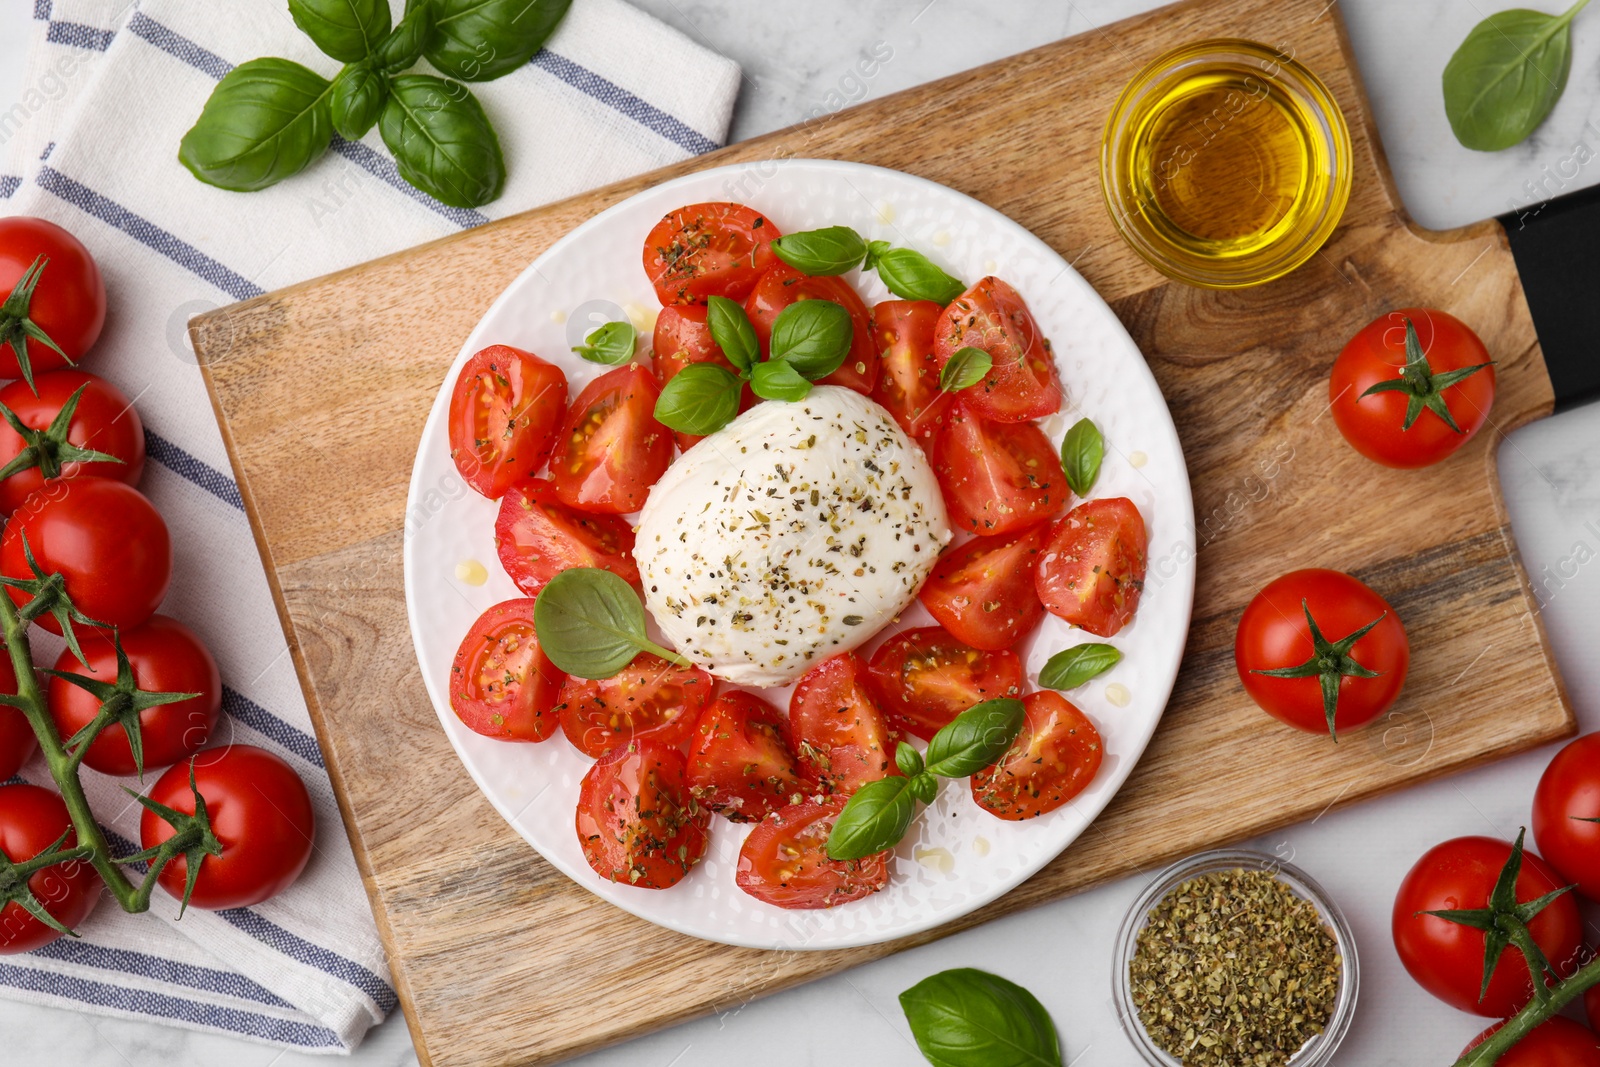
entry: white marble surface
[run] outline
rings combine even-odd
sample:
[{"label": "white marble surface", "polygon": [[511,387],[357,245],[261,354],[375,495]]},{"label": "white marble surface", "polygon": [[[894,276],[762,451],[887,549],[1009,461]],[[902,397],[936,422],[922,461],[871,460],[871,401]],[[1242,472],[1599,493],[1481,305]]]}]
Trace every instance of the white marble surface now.
[{"label": "white marble surface", "polygon": [[[978,965],[1024,980],[1053,1013],[1074,1067],[1139,1067],[1109,1005],[1110,947],[1115,926],[1144,881],[1136,878],[967,932],[862,968],[588,1057],[586,1067],[746,1064],[921,1063],[898,1010],[897,993],[925,975],[951,966]],[[774,6],[734,0],[634,0],[641,6],[741,62],[747,75],[734,132],[743,138],[796,121],[812,110],[880,95],[1157,6],[1152,0],[1007,0],[908,0],[902,3],[820,0]],[[1347,911],[1362,951],[1362,1009],[1338,1062],[1374,1067],[1443,1063],[1478,1029],[1478,1021],[1438,1004],[1403,975],[1388,937],[1388,914],[1395,887],[1413,860],[1439,839],[1468,832],[1512,836],[1528,819],[1531,792],[1551,752],[1539,752],[1329,815],[1252,844],[1289,856],[1323,882]],[[1578,139],[1600,149],[1600,13],[1578,19],[1571,86],[1552,119],[1528,144],[1491,157],[1456,146],[1444,122],[1437,72],[1471,24],[1500,4],[1430,0],[1344,0],[1344,11],[1399,186],[1413,215],[1426,226],[1445,227],[1500,213],[1530,200],[1522,185],[1558,169]],[[1577,543],[1600,549],[1600,535],[1585,524],[1600,519],[1600,404],[1527,427],[1503,442],[1500,458],[1506,497],[1528,570],[1545,588],[1545,624],[1585,731],[1600,729],[1600,662],[1591,637],[1600,621],[1600,569],[1568,564]],[[230,1063],[242,1067],[288,1067],[311,1059],[241,1042],[0,1001],[6,1064],[105,1067]],[[0,0],[0,111],[19,92],[21,43],[31,3]],[[351,1060],[363,1067],[392,1067],[415,1061],[399,1016],[377,1030]],[[895,54],[867,84],[850,73],[857,57],[882,40]],[[1600,179],[1600,166],[1582,170],[1569,186]],[[1589,913],[1591,940],[1600,940],[1599,916]]]}]

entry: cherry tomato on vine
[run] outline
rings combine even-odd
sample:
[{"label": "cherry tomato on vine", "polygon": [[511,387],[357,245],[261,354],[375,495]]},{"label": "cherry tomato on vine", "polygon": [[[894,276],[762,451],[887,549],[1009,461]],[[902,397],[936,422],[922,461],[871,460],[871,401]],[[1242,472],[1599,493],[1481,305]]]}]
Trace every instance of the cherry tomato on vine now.
[{"label": "cherry tomato on vine", "polygon": [[611,679],[593,680],[569,676],[561,689],[559,710],[562,727],[569,741],[592,759],[636,738],[679,750],[687,743],[701,715],[714,696],[715,680],[699,668],[677,666],[651,653],[640,653],[629,665]]},{"label": "cherry tomato on vine", "polygon": [[848,862],[829,859],[825,846],[845,802],[842,797],[822,803],[808,801],[786,807],[756,824],[741,847],[735,881],[741,890],[763,902],[787,909],[825,909],[866,897],[885,888],[889,879],[888,866],[891,853],[886,851]]},{"label": "cherry tomato on vine", "polygon": [[982,381],[961,393],[961,402],[972,411],[992,421],[1016,423],[1051,415],[1060,409],[1062,391],[1050,346],[1021,296],[1011,285],[995,277],[984,277],[945,308],[936,329],[934,354],[940,372],[955,353],[966,346],[985,350],[993,359],[992,369]]},{"label": "cherry tomato on vine", "polygon": [[[0,401],[33,433],[27,441],[5,422],[0,422],[0,469],[16,459],[31,446],[35,463],[0,481],[0,513],[11,514],[49,478],[105,477],[136,486],[143,471],[146,447],[142,422],[136,410],[120,390],[102,378],[69,368],[37,376],[37,396],[24,381],[14,381],[0,390]],[[79,389],[83,389],[65,423],[55,430],[51,426]],[[87,449],[115,457],[123,462],[71,458]]]},{"label": "cherry tomato on vine", "polygon": [[660,478],[672,461],[673,441],[670,431],[653,418],[659,391],[650,372],[636,362],[602,374],[586,386],[573,403],[557,435],[550,461],[551,477],[560,500],[571,508],[609,514],[624,514],[640,510],[652,485]]},{"label": "cherry tomato on vine", "polygon": [[[1600,1067],[1600,1040],[1591,1029],[1557,1015],[1534,1029],[1514,1045],[1496,1061],[1496,1067]],[[1480,1034],[1462,1051],[1462,1055],[1488,1040],[1506,1024],[1501,1022],[1493,1025]]]},{"label": "cherry tomato on vine", "polygon": [[990,699],[1020,696],[1023,678],[1022,664],[1016,653],[1009,650],[984,651],[967,646],[938,626],[906,630],[887,639],[870,658],[867,674],[868,685],[893,726],[927,741],[957,716],[977,704]]},{"label": "cherry tomato on vine", "polygon": [[713,202],[685,206],[666,215],[648,234],[643,249],[643,267],[662,304],[705,304],[709,296],[718,295],[741,302],[752,290],[762,273],[778,261],[769,244],[782,234],[768,219],[749,208],[735,203]]},{"label": "cherry tomato on vine", "polygon": [[[1263,588],[1243,611],[1235,636],[1235,666],[1246,691],[1263,710],[1286,724],[1311,733],[1347,731],[1368,724],[1392,704],[1402,689],[1409,662],[1409,644],[1401,622],[1387,602],[1367,585],[1348,575],[1328,569],[1304,569],[1281,576]],[[1323,676],[1337,680],[1332,696],[1324,687]]]},{"label": "cherry tomato on vine", "polygon": [[935,326],[943,309],[933,301],[888,300],[877,304],[872,309],[872,326],[875,345],[882,354],[879,376],[871,394],[872,398],[890,412],[906,434],[927,448],[946,420],[955,394],[941,389],[938,363],[933,354]]},{"label": "cherry tomato on vine", "polygon": [[[67,231],[46,220],[21,216],[0,218],[0,330],[0,378],[27,378],[17,351],[25,346],[29,371],[36,375],[79,362],[99,337],[105,319],[106,295],[100,270],[84,244]],[[26,331],[23,323],[29,322],[53,341],[59,352]]]},{"label": "cherry tomato on vine", "polygon": [[694,729],[688,764],[688,780],[693,794],[703,805],[733,821],[752,822],[780,808],[803,791],[796,760],[785,739],[786,722],[777,709],[763,699],[744,691],[730,691],[719,696],[701,715]]},{"label": "cherry tomato on vine", "polygon": [[764,353],[768,350],[773,327],[780,313],[793,304],[810,299],[828,300],[840,305],[849,313],[852,330],[851,347],[839,368],[821,380],[821,384],[839,385],[867,395],[871,393],[878,378],[880,356],[873,334],[870,315],[863,300],[843,278],[834,276],[815,277],[806,275],[780,261],[763,274],[745,302],[745,309]]},{"label": "cherry tomato on vine", "polygon": [[504,569],[523,593],[533,596],[559,572],[573,568],[597,568],[609,571],[631,583],[639,583],[639,574],[633,557],[634,529],[619,516],[582,512],[561,502],[551,481],[536,477],[509,487],[502,498],[495,525],[496,552]]},{"label": "cherry tomato on vine", "polygon": [[579,843],[591,868],[604,879],[648,889],[666,889],[680,881],[702,857],[708,844],[710,812],[696,801],[685,783],[685,759],[679,749],[644,740],[620,745],[597,761],[582,779],[575,823]]},{"label": "cherry tomato on vine", "polygon": [[792,692],[789,711],[789,745],[800,761],[802,777],[827,793],[849,794],[868,782],[900,773],[892,760],[899,738],[866,686],[866,666],[855,653],[843,653],[817,663],[801,677]]},{"label": "cherry tomato on vine", "polygon": [[[37,747],[37,740],[25,714],[20,709],[0,704],[0,782],[9,779],[29,760]],[[14,696],[18,690],[16,676],[7,651],[0,646],[0,691]]]},{"label": "cherry tomato on vine", "polygon": [[1069,802],[1092,782],[1102,762],[1105,748],[1096,727],[1077,707],[1056,692],[1038,690],[1023,698],[1026,716],[1022,730],[1008,752],[994,764],[972,776],[970,786],[975,802],[1000,819],[1019,821],[1043,815]]},{"label": "cherry tomato on vine", "polygon": [[[62,851],[76,847],[76,838],[66,806],[59,796],[36,785],[18,784],[0,787],[0,850],[13,864],[21,864],[40,855],[65,833]],[[100,898],[101,880],[88,861],[69,861],[36,871],[27,881],[28,890],[47,913],[68,928],[76,929],[91,912]],[[31,914],[13,899],[0,906],[0,955],[28,952],[65,936]]]},{"label": "cherry tomato on vine", "polygon": [[1342,435],[1360,453],[1381,464],[1398,468],[1419,468],[1439,462],[1462,447],[1487,421],[1494,399],[1496,380],[1488,351],[1475,333],[1454,316],[1435,309],[1407,308],[1388,313],[1364,327],[1343,349],[1333,366],[1329,386],[1332,415]]},{"label": "cherry tomato on vine", "polygon": [[[1459,1010],[1501,1019],[1516,1013],[1534,997],[1528,964],[1514,944],[1500,955],[1486,993],[1480,998],[1486,953],[1485,931],[1426,912],[1435,911],[1484,911],[1491,907],[1491,895],[1503,870],[1515,857],[1512,843],[1477,836],[1451,839],[1426,852],[1406,875],[1395,898],[1391,931],[1399,957],[1410,975],[1430,993]],[[1547,959],[1563,975],[1571,972],[1582,949],[1582,921],[1571,893],[1555,899],[1525,923],[1528,933]],[[1515,901],[1522,905],[1562,888],[1565,883],[1535,854],[1523,851],[1514,889]]]},{"label": "cherry tomato on vine", "polygon": [[974,648],[985,650],[1009,649],[1034,629],[1046,612],[1036,589],[1035,574],[1049,527],[1041,523],[1015,533],[997,537],[977,537],[946,549],[917,595],[936,620],[957,639]]},{"label": "cherry tomato on vine", "polygon": [[1572,741],[1557,754],[1545,770],[1535,793],[1532,822],[1532,831],[1541,854],[1566,882],[1575,882],[1581,894],[1593,901],[1600,901],[1600,733],[1592,733]]},{"label": "cherry tomato on vine", "polygon": [[930,457],[954,528],[984,536],[1002,536],[1060,515],[1072,498],[1055,448],[1036,424],[991,422],[959,404],[952,408],[946,423],[933,442]]},{"label": "cherry tomato on vine", "polygon": [[544,465],[566,410],[567,382],[560,369],[528,352],[505,345],[494,345],[475,353],[461,369],[452,393],[448,417],[450,455],[460,475],[481,495],[497,500],[516,481],[532,476]]},{"label": "cherry tomato on vine", "polygon": [[1084,501],[1053,526],[1040,556],[1036,577],[1036,591],[1045,609],[1096,636],[1112,637],[1132,620],[1141,597],[1147,568],[1148,536],[1144,519],[1132,501],[1121,497]]},{"label": "cherry tomato on vine", "polygon": [[549,659],[539,645],[534,625],[534,598],[521,598],[498,603],[483,612],[460,644],[451,666],[450,704],[457,717],[473,732],[503,740],[537,742],[550,738],[559,724],[558,696],[566,676]]},{"label": "cherry tomato on vine", "polygon": [[[203,857],[189,905],[214,910],[249,906],[263,902],[287,889],[303,871],[313,851],[315,822],[311,798],[302,780],[287,762],[263,748],[238,744],[202,752],[192,759],[195,785],[204,800],[212,828],[223,853]],[[149,798],[191,817],[196,807],[190,784],[190,760],[169,767],[149,792]],[[141,814],[140,832],[143,848],[154,848],[174,835],[174,827],[148,807]],[[159,885],[176,899],[182,899],[187,873],[187,858],[180,855],[166,865],[159,876]]]},{"label": "cherry tomato on vine", "polygon": [[[215,660],[196,634],[176,620],[157,614],[141,625],[119,634],[137,689],[147,693],[198,693],[187,700],[147,708],[139,715],[143,765],[147,770],[170,766],[199,751],[209,739],[221,707],[221,681]],[[94,694],[59,677],[50,677],[47,689],[47,705],[62,739],[70,738],[95,718],[102,702]],[[100,632],[84,627],[78,639],[89,662],[83,663],[66,648],[57,660],[54,668],[113,684],[119,676],[114,643]],[[83,761],[88,767],[109,775],[129,776],[138,773],[125,726],[115,722],[103,729],[89,746]]]},{"label": "cherry tomato on vine", "polygon": [[[126,629],[140,625],[156,611],[167,591],[172,569],[172,546],[167,526],[153,505],[138,490],[110,479],[90,478],[49,484],[25,500],[0,538],[0,574],[19,579],[35,579],[24,552],[23,537],[45,575],[58,572],[64,576],[66,591],[79,612],[101,623]],[[35,621],[48,632],[60,634],[60,624],[47,613]],[[19,606],[26,604],[33,594],[9,586],[7,592]]]}]

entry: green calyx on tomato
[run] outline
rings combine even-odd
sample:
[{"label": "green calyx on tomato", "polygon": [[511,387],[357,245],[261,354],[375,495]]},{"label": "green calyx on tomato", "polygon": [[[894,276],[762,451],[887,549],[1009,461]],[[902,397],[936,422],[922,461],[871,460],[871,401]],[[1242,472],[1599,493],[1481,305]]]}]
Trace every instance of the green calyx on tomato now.
[{"label": "green calyx on tomato", "polygon": [[1491,366],[1492,361],[1437,374],[1432,371],[1411,319],[1405,319],[1407,361],[1400,377],[1376,383],[1362,393],[1363,397],[1386,391],[1406,392],[1408,399],[1402,430],[1410,430],[1425,408],[1433,412],[1458,434],[1463,432],[1456,422],[1443,397],[1443,390]]},{"label": "green calyx on tomato", "polygon": [[23,439],[24,447],[12,460],[0,468],[0,481],[26,470],[37,467],[45,480],[59,477],[64,464],[75,462],[101,462],[124,463],[123,459],[100,451],[79,447],[66,440],[70,425],[83,393],[90,386],[87,382],[76,389],[45,430],[36,430],[26,426],[10,408],[0,402],[0,416]]},{"label": "green calyx on tomato", "polygon": [[47,848],[34,857],[19,863],[11,861],[4,851],[0,849],[0,910],[8,903],[15,903],[29,914],[60,934],[76,937],[77,933],[51,915],[30,889],[30,879],[41,870],[70,862],[85,861],[92,857],[94,851],[86,845],[64,850],[63,846],[72,832],[69,828]]},{"label": "green calyx on tomato", "polygon": [[28,580],[0,575],[0,584],[30,594],[32,598],[18,609],[18,616],[25,625],[48,613],[55,619],[68,646],[81,663],[88,661],[80,646],[74,628],[74,623],[104,628],[109,628],[107,624],[88,617],[75,606],[67,593],[64,576],[60,572],[46,574],[37,561],[24,531],[21,536],[25,559],[34,577]]},{"label": "green calyx on tomato", "polygon": [[150,864],[150,870],[140,890],[146,897],[167,864],[181,855],[186,860],[186,880],[180,903],[179,919],[186,910],[206,856],[222,857],[223,847],[213,829],[204,798],[195,781],[195,759],[191,757],[189,765],[189,785],[194,797],[195,813],[190,816],[146,796],[127,790],[139,803],[172,826],[176,832],[160,844],[119,860],[121,864],[145,861]]},{"label": "green calyx on tomato", "polygon": [[1561,977],[1534,939],[1527,926],[1541,911],[1574,888],[1570,885],[1552,891],[1534,900],[1518,904],[1515,886],[1523,863],[1525,828],[1519,834],[1492,891],[1486,908],[1431,910],[1427,914],[1482,931],[1485,935],[1485,955],[1480,999],[1487,995],[1495,967],[1506,948],[1514,945],[1522,954],[1532,975],[1536,1002],[1549,999],[1550,991],[1538,975],[1545,974],[1560,983]]},{"label": "green calyx on tomato", "polygon": [[1319,677],[1325,715],[1330,736],[1337,742],[1335,722],[1341,679],[1345,677],[1374,678],[1381,674],[1358,663],[1350,655],[1353,645],[1386,618],[1387,612],[1338,641],[1329,642],[1321,632],[1310,611],[1308,601],[1302,597],[1302,605],[1314,646],[1313,657],[1296,666],[1272,669],[1252,669],[1251,673],[1271,677],[1292,679]]},{"label": "green calyx on tomato", "polygon": [[49,261],[41,254],[32,263],[0,307],[0,345],[9,344],[15,354],[22,377],[27,383],[30,389],[34,389],[33,372],[28,352],[28,341],[32,339],[61,355],[69,364],[74,363],[51,337],[30,318],[29,313],[33,293]]},{"label": "green calyx on tomato", "polygon": [[113,631],[112,637],[117,659],[117,678],[113,684],[71,672],[41,668],[43,673],[63,680],[88,692],[102,703],[93,720],[65,741],[74,762],[81,762],[93,740],[109,725],[118,724],[124,728],[138,776],[142,781],[144,769],[141,713],[151,708],[192,699],[200,693],[156,692],[141,690],[135,681],[132,668],[119,636]]}]

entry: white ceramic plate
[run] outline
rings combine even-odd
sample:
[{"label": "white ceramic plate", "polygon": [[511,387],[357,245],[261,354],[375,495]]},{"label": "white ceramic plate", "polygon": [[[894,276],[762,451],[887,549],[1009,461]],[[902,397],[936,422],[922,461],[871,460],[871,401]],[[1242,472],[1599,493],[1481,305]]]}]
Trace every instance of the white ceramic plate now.
[{"label": "white ceramic plate", "polygon": [[[508,287],[467,339],[440,388],[421,438],[410,488],[404,557],[408,614],[424,680],[444,728],[468,772],[501,815],[552,864],[600,897],[649,921],[699,938],[748,947],[824,949],[870,944],[919,932],[968,913],[1018,885],[1062,851],[1108,803],[1140,757],[1169,697],[1185,642],[1194,586],[1193,511],[1185,463],[1169,412],[1144,359],[1108,306],[1060,256],[1018,224],[966,195],[903,173],[846,162],[789,160],[712,169],[670,181],[607,209],[556,243]],[[1093,494],[1130,497],[1145,516],[1151,533],[1148,582],[1135,621],[1112,640],[1126,656],[1117,667],[1069,695],[1099,727],[1107,754],[1095,781],[1071,803],[1039,819],[1019,823],[1000,821],[975,806],[965,782],[947,782],[898,850],[887,890],[827,911],[790,912],[755,901],[733,883],[738,851],[748,829],[716,817],[707,857],[680,884],[664,892],[617,884],[594,875],[582,856],[573,823],[579,783],[592,762],[559,736],[538,745],[500,742],[469,732],[448,708],[449,667],[460,641],[484,608],[521,595],[499,566],[491,534],[497,506],[466,488],[448,456],[446,413],[456,373],[473,352],[496,342],[525,348],[563,368],[573,395],[604,369],[571,354],[573,340],[622,309],[648,339],[657,303],[640,263],[643,238],[662,215],[686,203],[731,199],[751,204],[786,233],[836,224],[920,250],[966,281],[996,273],[1016,286],[1051,339],[1068,397],[1064,410],[1042,424],[1054,442],[1081,416],[1091,416],[1108,439],[1107,456]],[[1092,638],[1049,615],[1022,648],[1030,687],[1050,654]],[[889,295],[875,275],[847,276],[870,304]],[[900,629],[933,623],[919,603],[904,614]],[[488,582],[475,586],[463,579],[474,560],[489,570]],[[780,707],[788,705],[786,689],[764,693]]]}]

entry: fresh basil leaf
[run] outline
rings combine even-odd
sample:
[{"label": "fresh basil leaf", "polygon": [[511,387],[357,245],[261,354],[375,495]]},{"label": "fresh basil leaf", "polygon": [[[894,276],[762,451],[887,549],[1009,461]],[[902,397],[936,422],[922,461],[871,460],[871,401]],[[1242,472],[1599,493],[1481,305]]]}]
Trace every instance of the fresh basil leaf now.
[{"label": "fresh basil leaf", "polygon": [[587,361],[614,366],[626,363],[635,355],[637,333],[632,323],[623,321],[612,321],[604,324],[585,337],[585,344],[571,349]]},{"label": "fresh basil leaf", "polygon": [[853,326],[849,312],[837,302],[819,299],[799,300],[783,310],[774,322],[769,345],[771,360],[788,362],[805,380],[816,381],[832,373],[842,364],[852,345]]},{"label": "fresh basil leaf", "polygon": [[1022,729],[1025,716],[1023,702],[1013,698],[996,698],[975,705],[959,715],[936,734],[929,745],[925,759],[927,772],[941,777],[956,778],[969,776],[996,762],[1009,749]]},{"label": "fresh basil leaf", "polygon": [[367,58],[391,30],[391,16],[388,0],[287,0],[293,22],[327,55],[344,63],[356,62]]},{"label": "fresh basil leaf", "polygon": [[867,252],[866,243],[856,231],[846,226],[834,226],[816,230],[787,234],[771,242],[770,248],[782,261],[802,273],[813,276],[834,276],[843,274],[860,265]]},{"label": "fresh basil leaf", "polygon": [[944,272],[921,253],[906,248],[887,248],[874,257],[873,266],[888,289],[897,296],[909,300],[929,300],[945,306],[967,289],[963,283]]},{"label": "fresh basil leaf", "polygon": [[896,764],[903,774],[909,778],[913,778],[922,773],[924,765],[921,755],[912,745],[902,741],[898,744],[895,754]]},{"label": "fresh basil leaf", "polygon": [[703,436],[719,431],[737,416],[743,386],[739,378],[719,365],[708,363],[697,363],[684,367],[670,379],[662,389],[655,405],[654,414],[656,420],[669,428],[684,433]]},{"label": "fresh basil leaf", "polygon": [[1491,152],[1515,145],[1529,136],[1549,115],[1565,89],[1571,65],[1571,21],[1588,0],[1580,0],[1560,16],[1524,9],[1498,11],[1477,24],[1445,65],[1442,82],[1446,114],[1456,138],[1465,148]]},{"label": "fresh basil leaf", "polygon": [[335,130],[346,139],[357,140],[366,134],[378,120],[388,95],[388,84],[385,78],[366,61],[348,64],[334,80],[330,98],[331,119]]},{"label": "fresh basil leaf", "polygon": [[429,61],[444,74],[469,82],[491,81],[526,65],[549,38],[567,12],[572,0],[431,0],[434,11],[433,27],[424,50]]},{"label": "fresh basil leaf", "polygon": [[539,593],[534,606],[534,625],[540,648],[561,671],[585,679],[607,679],[618,673],[643,651],[686,667],[690,664],[685,658],[650,641],[646,635],[645,611],[637,593],[624,579],[608,571],[594,568],[571,568],[555,575]]},{"label": "fresh basil leaf", "polygon": [[900,1002],[920,1051],[933,1067],[1063,1067],[1058,1033],[1047,1011],[1029,991],[1005,978],[973,968],[955,968],[928,977],[900,994]]},{"label": "fresh basil leaf", "polygon": [[303,170],[325,152],[333,135],[330,107],[331,83],[300,64],[277,58],[260,58],[243,63],[225,75],[212,92],[194,126],[182,137],[178,160],[200,181],[233,191],[254,191],[270,186]]},{"label": "fresh basil leaf", "polygon": [[910,779],[899,776],[892,776],[866,783],[853,793],[836,821],[826,844],[828,857],[840,861],[860,859],[894,847],[904,836],[916,812],[916,798],[910,790]]},{"label": "fresh basil leaf", "polygon": [[932,804],[937,795],[938,785],[938,779],[925,770],[911,777],[909,789],[914,796],[924,804]]},{"label": "fresh basil leaf", "polygon": [[766,400],[797,402],[806,398],[811,391],[812,385],[786,361],[778,360],[759,363],[752,368],[751,383],[752,391],[759,397]]},{"label": "fresh basil leaf", "polygon": [[407,0],[405,13],[392,32],[380,44],[374,55],[375,64],[385,73],[392,75],[401,73],[411,68],[421,56],[422,51],[432,27],[433,8],[429,0]]},{"label": "fresh basil leaf", "polygon": [[946,363],[940,373],[940,386],[943,391],[954,392],[966,389],[979,383],[988,375],[993,365],[993,358],[987,351],[969,346],[957,350]]},{"label": "fresh basil leaf", "polygon": [[759,359],[759,343],[753,327],[743,307],[736,302],[721,296],[713,295],[707,299],[707,322],[712,338],[732,365],[744,376],[748,378],[752,367]]},{"label": "fresh basil leaf", "polygon": [[1063,470],[1070,489],[1080,497],[1086,496],[1096,480],[1102,463],[1104,451],[1104,438],[1096,426],[1089,418],[1082,418],[1072,426],[1064,436],[1060,451]]},{"label": "fresh basil leaf", "polygon": [[1122,653],[1112,645],[1101,643],[1086,643],[1063,650],[1052,656],[1039,673],[1039,684],[1044,687],[1059,690],[1070,690],[1083,684],[1114,666],[1122,659]]},{"label": "fresh basil leaf", "polygon": [[505,167],[497,136],[478,101],[464,85],[428,75],[403,75],[390,80],[391,92],[379,122],[383,140],[395,157],[400,174],[409,183],[447,205],[473,209],[498,198],[505,184]]},{"label": "fresh basil leaf", "polygon": [[879,258],[892,247],[890,242],[882,240],[872,240],[867,243],[867,247],[864,265],[864,269],[875,270]]}]

